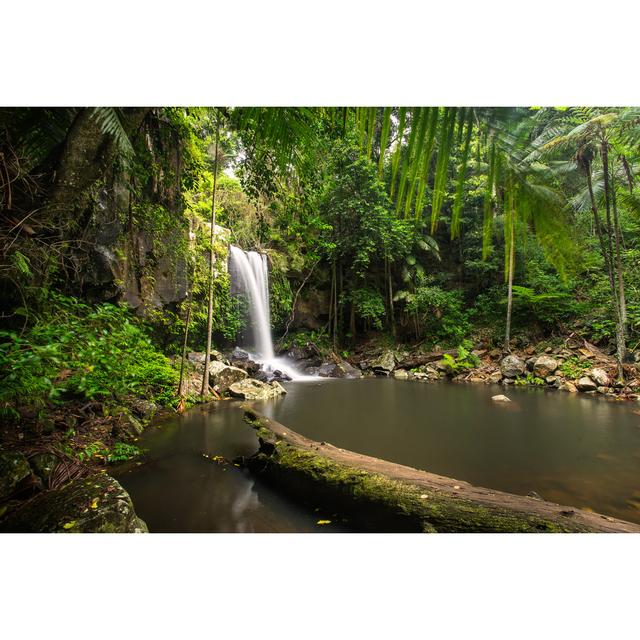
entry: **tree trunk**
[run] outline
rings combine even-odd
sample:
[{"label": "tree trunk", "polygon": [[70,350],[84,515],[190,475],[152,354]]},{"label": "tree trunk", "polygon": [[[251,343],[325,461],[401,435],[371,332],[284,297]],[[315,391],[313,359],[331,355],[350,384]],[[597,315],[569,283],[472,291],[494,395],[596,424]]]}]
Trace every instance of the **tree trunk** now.
[{"label": "tree trunk", "polygon": [[[508,267],[508,290],[507,309],[505,335],[504,351],[507,353],[511,353],[510,344],[511,323],[512,309],[513,287],[514,258],[515,252],[515,235],[514,231],[515,227],[515,220],[514,218],[511,224],[510,243]],[[515,218],[515,213],[511,216]]]},{"label": "tree trunk", "polygon": [[259,440],[259,451],[251,457],[237,460],[252,471],[297,499],[341,514],[353,529],[365,531],[398,532],[640,532],[640,525],[537,499],[474,486],[464,482],[337,448],[328,443],[312,441],[274,421],[247,410],[244,419],[256,429]]},{"label": "tree trunk", "polygon": [[[619,238],[617,226],[612,222],[611,213],[611,195],[612,189],[610,180],[608,150],[608,142],[603,140],[601,146],[601,152],[603,167],[604,187],[608,245],[610,260],[610,282],[615,303],[616,317],[616,354],[618,374],[618,381],[624,381],[623,363],[626,352],[625,335],[626,307],[623,312],[624,290],[622,282],[622,277],[619,246]],[[616,269],[617,273],[614,277],[614,260],[613,239],[615,235],[616,241]],[[618,286],[614,283],[617,276]]]},{"label": "tree trunk", "polygon": [[[591,174],[591,164],[586,167],[586,176],[588,189],[594,221],[594,225],[608,277],[614,309],[614,314],[616,325],[616,344],[617,376],[621,382],[624,378],[624,372],[622,366],[622,361],[624,354],[624,335],[620,330],[621,324],[620,320],[621,316],[620,303],[615,281],[613,263],[613,256],[609,254],[602,230],[598,209],[593,190]],[[622,351],[619,349],[622,344]],[[609,173],[605,171],[605,176]],[[605,178],[605,184],[608,184]]]},{"label": "tree trunk", "polygon": [[211,342],[213,310],[214,272],[215,253],[214,248],[216,216],[217,177],[218,169],[218,153],[220,130],[220,118],[218,113],[216,116],[216,127],[214,167],[214,177],[212,199],[211,226],[210,240],[209,279],[208,307],[207,326],[207,336],[203,377],[201,391],[201,396],[204,397],[209,389],[209,374],[211,347]]}]

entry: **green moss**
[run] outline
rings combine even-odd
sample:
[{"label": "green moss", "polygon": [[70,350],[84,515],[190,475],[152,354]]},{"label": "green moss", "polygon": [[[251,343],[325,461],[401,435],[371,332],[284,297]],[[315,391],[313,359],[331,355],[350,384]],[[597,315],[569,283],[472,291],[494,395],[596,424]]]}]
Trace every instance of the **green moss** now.
[{"label": "green moss", "polygon": [[576,523],[568,522],[566,526],[539,516],[482,504],[454,495],[394,480],[384,475],[373,473],[337,462],[323,455],[276,440],[274,434],[253,414],[248,420],[257,430],[263,444],[260,451],[246,462],[251,468],[302,498],[348,514],[352,523],[366,530],[384,530],[438,532],[566,532],[588,530]]}]

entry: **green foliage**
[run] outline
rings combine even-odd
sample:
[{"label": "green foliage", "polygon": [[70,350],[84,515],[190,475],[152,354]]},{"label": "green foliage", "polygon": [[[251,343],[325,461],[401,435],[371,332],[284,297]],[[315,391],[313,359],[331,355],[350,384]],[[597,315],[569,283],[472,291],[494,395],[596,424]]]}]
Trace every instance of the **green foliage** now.
[{"label": "green foliage", "polygon": [[565,377],[569,379],[577,379],[584,375],[585,371],[589,369],[590,365],[588,361],[580,361],[578,357],[572,355],[559,366],[560,370]]},{"label": "green foliage", "polygon": [[349,295],[349,299],[354,306],[356,314],[374,328],[378,330],[382,330],[384,317],[386,312],[385,308],[384,299],[380,293],[370,288],[363,288],[352,291]]},{"label": "green foliage", "polygon": [[133,318],[127,309],[109,304],[103,304],[91,307],[76,300],[47,291],[45,311],[40,314],[35,325],[21,336],[11,332],[2,332],[0,348],[0,402],[6,406],[10,403],[42,406],[48,401],[55,402],[70,397],[115,401],[126,396],[139,396],[163,404],[172,403],[178,375],[167,359],[154,347],[143,326]]},{"label": "green foliage", "polygon": [[467,369],[473,368],[479,365],[480,361],[478,357],[474,355],[471,351],[472,344],[469,341],[465,341],[457,347],[457,354],[455,358],[449,354],[445,354],[440,362],[444,366],[445,366],[452,375],[456,375]]},{"label": "green foliage", "polygon": [[528,372],[525,377],[517,376],[514,382],[515,386],[523,386],[527,385],[532,386],[545,386],[545,380],[536,376],[532,373]]},{"label": "green foliage", "polygon": [[136,446],[132,444],[121,442],[115,442],[111,450],[99,441],[95,441],[84,447],[81,451],[75,453],[75,457],[81,462],[86,462],[96,460],[111,464],[115,464],[127,461],[139,456],[144,452]]}]

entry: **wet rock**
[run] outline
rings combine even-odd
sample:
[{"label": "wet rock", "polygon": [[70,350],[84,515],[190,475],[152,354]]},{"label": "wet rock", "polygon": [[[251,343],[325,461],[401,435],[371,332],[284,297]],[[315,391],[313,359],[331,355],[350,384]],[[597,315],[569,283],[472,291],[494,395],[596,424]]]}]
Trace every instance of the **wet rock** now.
[{"label": "wet rock", "polygon": [[396,363],[394,354],[391,350],[387,350],[378,357],[370,361],[369,366],[373,371],[389,374],[394,368]]},{"label": "wet rock", "polygon": [[510,403],[511,401],[507,396],[502,394],[498,394],[491,397],[491,401],[498,403]]},{"label": "wet rock", "polygon": [[610,379],[606,371],[601,368],[593,367],[589,373],[589,377],[599,386],[606,387],[610,386]]},{"label": "wet rock", "polygon": [[0,500],[7,498],[15,491],[20,483],[32,473],[29,465],[25,456],[18,452],[4,451],[0,451]]},{"label": "wet rock", "polygon": [[309,366],[304,369],[304,371],[305,375],[314,376],[315,376],[319,375],[319,367],[315,366]]},{"label": "wet rock", "polygon": [[99,473],[74,480],[59,489],[44,492],[20,508],[13,511],[0,524],[0,532],[35,532],[80,533],[84,532],[101,533],[137,533],[148,532],[147,526],[136,514],[130,496],[116,480],[105,473]]},{"label": "wet rock", "polygon": [[413,375],[414,379],[419,380],[427,380],[428,378],[428,374],[424,372],[414,372]]},{"label": "wet rock", "polygon": [[249,353],[238,347],[235,347],[230,357],[230,360],[248,360],[249,358]]},{"label": "wet rock", "polygon": [[314,344],[308,344],[303,346],[294,346],[288,351],[286,355],[290,358],[294,360],[307,360],[314,357],[318,355],[318,351]]},{"label": "wet rock", "polygon": [[490,374],[488,380],[492,383],[498,383],[502,380],[503,376],[501,371],[500,370],[496,370]]},{"label": "wet rock", "polygon": [[281,395],[286,394],[286,390],[276,381],[267,383],[250,378],[231,384],[228,390],[232,396],[248,400],[263,400],[272,398]]},{"label": "wet rock", "polygon": [[235,367],[226,365],[218,361],[212,361],[209,366],[210,375],[214,385],[217,386],[220,392],[226,392],[233,383],[246,379],[248,376],[247,372],[242,369]]},{"label": "wet rock", "polygon": [[514,378],[524,373],[526,365],[522,359],[514,355],[507,355],[502,361],[500,367],[503,375],[507,378]]},{"label": "wet rock", "polygon": [[409,373],[404,369],[398,369],[394,371],[393,370],[392,376],[398,379],[408,379],[409,377]]},{"label": "wet rock", "polygon": [[559,385],[558,389],[564,391],[566,391],[572,393],[577,393],[577,389],[574,383],[573,383],[569,381],[564,381]]},{"label": "wet rock", "polygon": [[582,376],[584,377],[579,378],[575,384],[578,391],[585,392],[596,391],[598,386],[591,378],[587,376]]},{"label": "wet rock", "polygon": [[335,363],[331,362],[327,362],[322,364],[318,369],[318,375],[322,377],[337,377],[335,374],[337,370]]},{"label": "wet rock", "polygon": [[533,373],[540,378],[545,378],[555,372],[558,367],[558,362],[552,357],[548,355],[540,355],[535,361],[533,368]]}]

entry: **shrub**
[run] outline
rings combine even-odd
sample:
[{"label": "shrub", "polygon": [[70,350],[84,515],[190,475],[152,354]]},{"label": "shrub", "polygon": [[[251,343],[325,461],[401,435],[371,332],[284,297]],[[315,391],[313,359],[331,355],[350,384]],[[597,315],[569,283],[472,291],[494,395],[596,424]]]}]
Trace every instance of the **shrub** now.
[{"label": "shrub", "polygon": [[177,373],[167,358],[155,348],[140,321],[136,320],[125,307],[102,303],[92,308],[73,299],[49,292],[45,313],[39,316],[34,326],[22,336],[12,332],[0,332],[0,403],[7,407],[11,404],[43,405],[48,401],[57,402],[66,396],[115,401],[126,396],[140,396],[161,404],[172,402],[177,381]]}]

